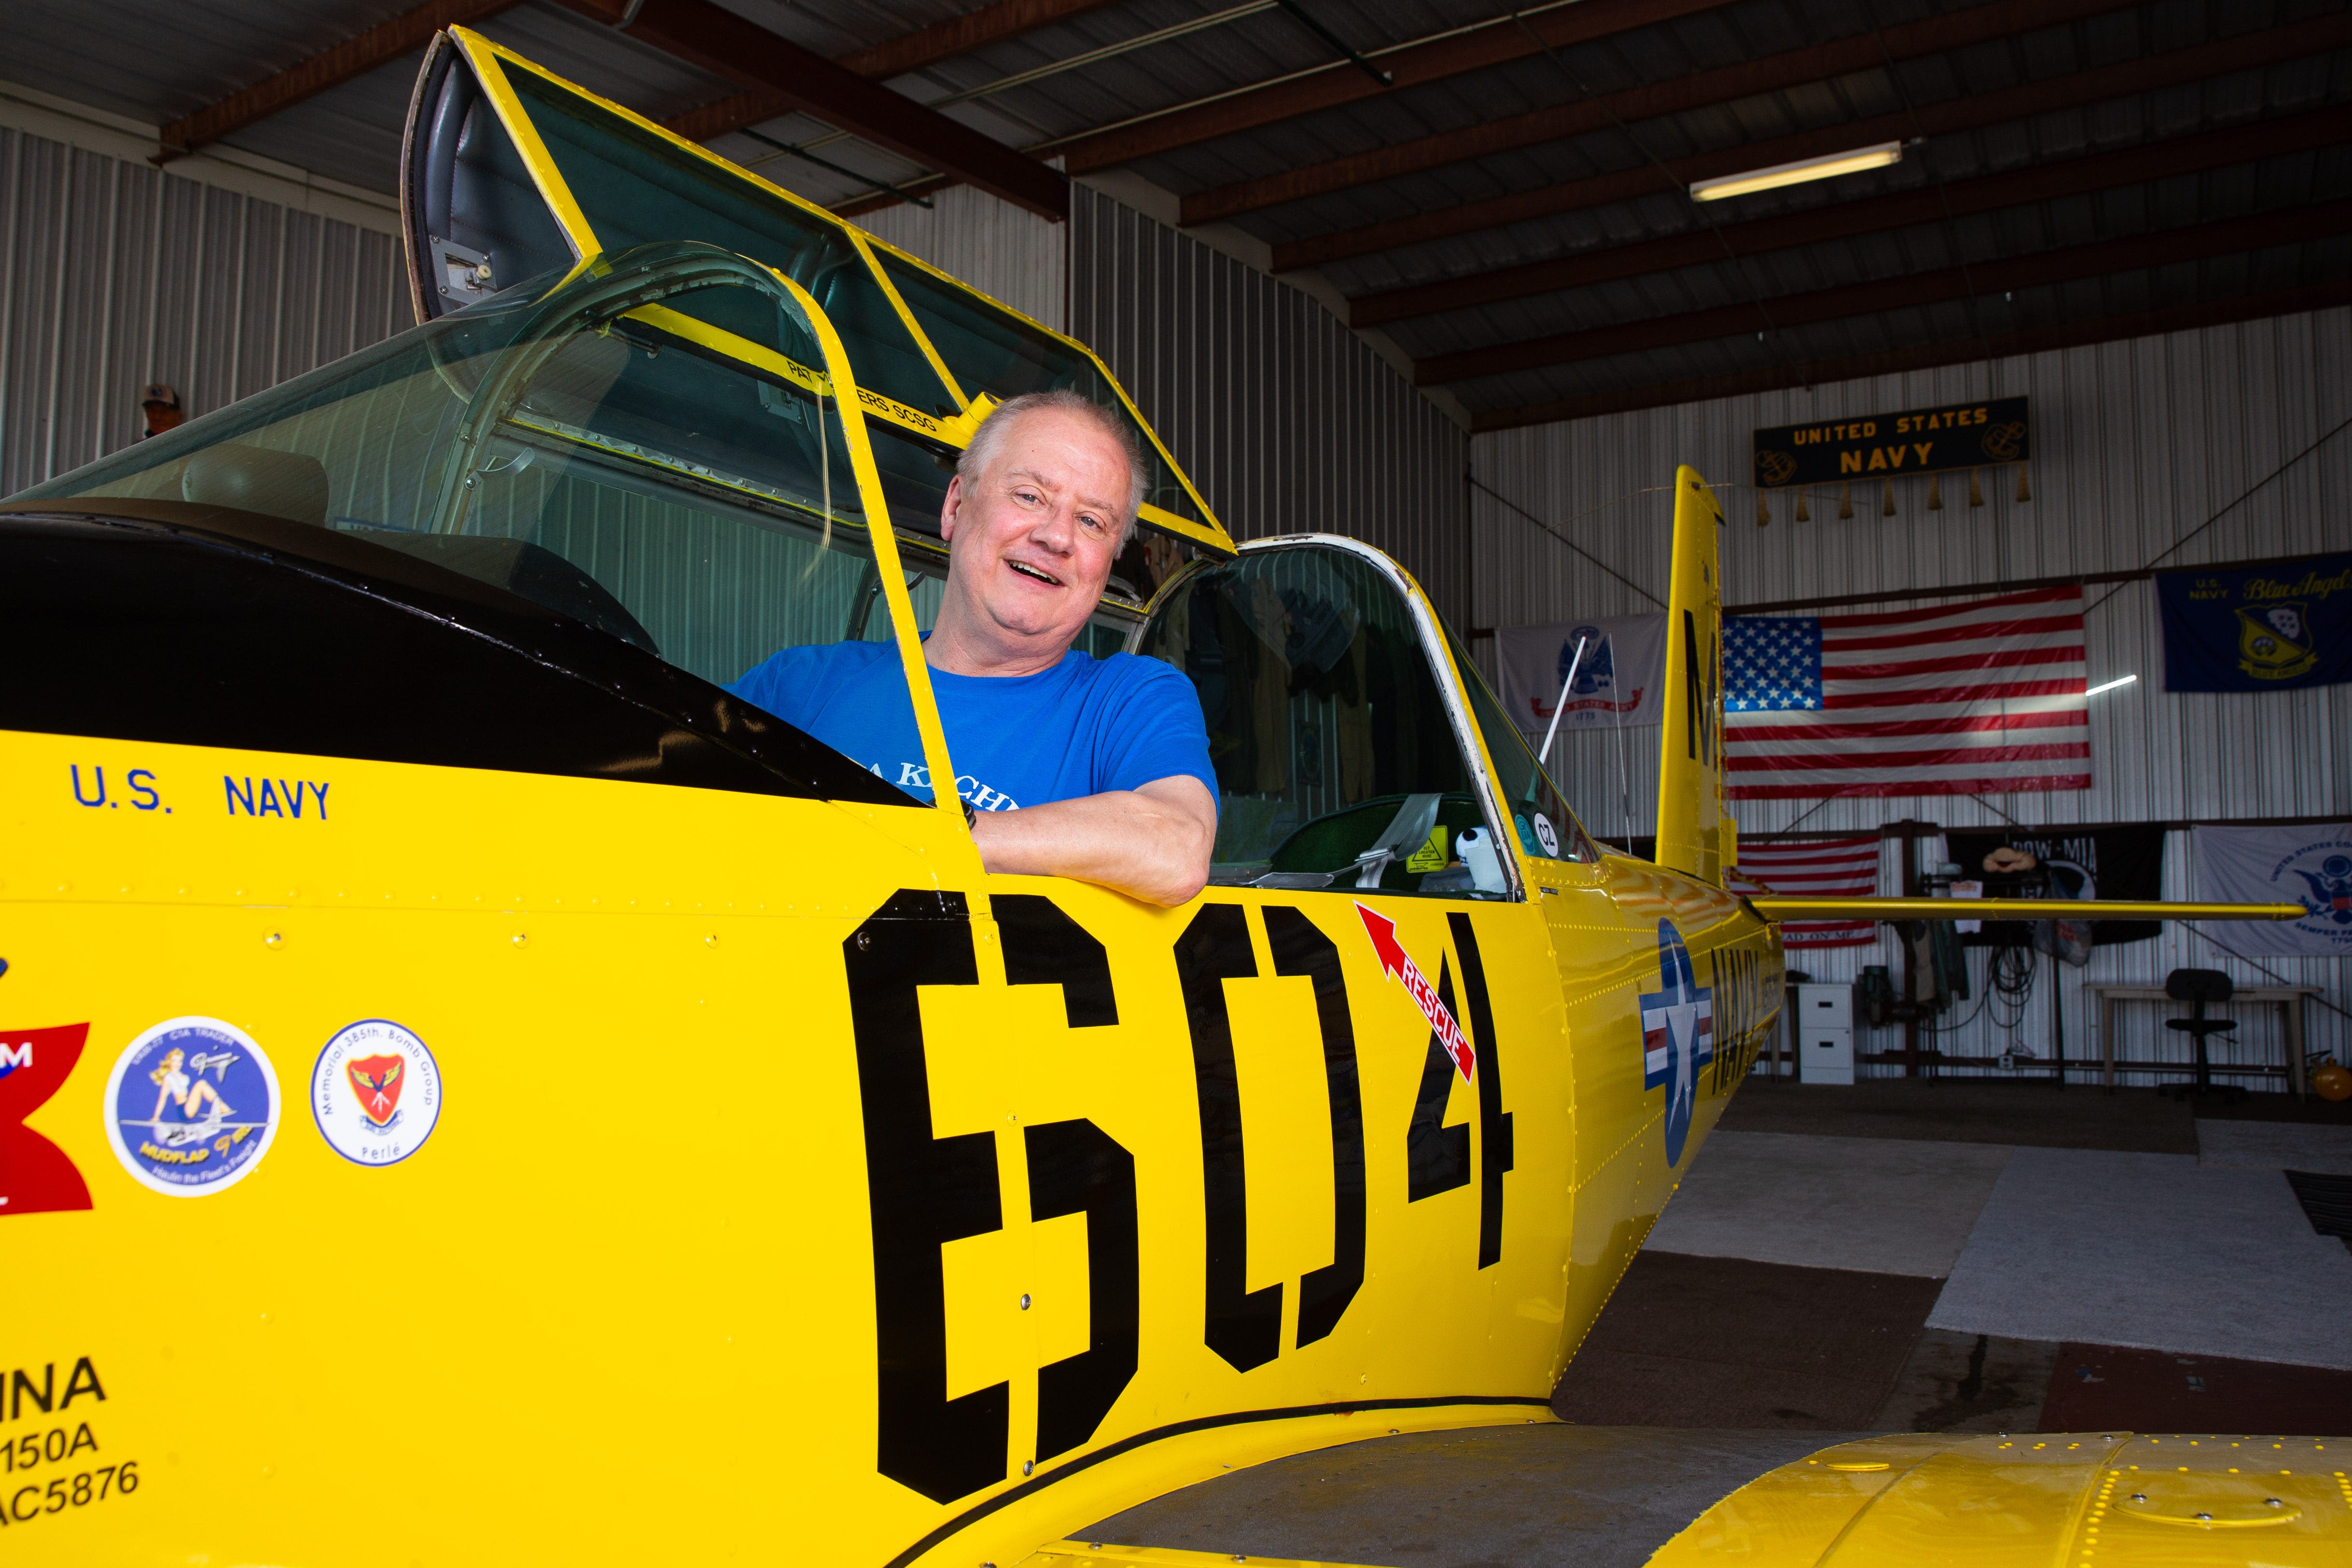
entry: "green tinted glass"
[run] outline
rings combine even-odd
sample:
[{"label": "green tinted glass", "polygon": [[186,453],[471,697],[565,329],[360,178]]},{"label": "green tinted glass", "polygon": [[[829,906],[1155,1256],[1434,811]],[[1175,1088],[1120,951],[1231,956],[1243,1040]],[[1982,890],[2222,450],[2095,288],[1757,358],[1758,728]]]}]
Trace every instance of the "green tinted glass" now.
[{"label": "green tinted glass", "polygon": [[1472,710],[1494,767],[1496,784],[1523,850],[1531,857],[1574,862],[1596,861],[1598,855],[1520,731],[1509,722],[1505,710],[1449,628],[1445,634]]},{"label": "green tinted glass", "polygon": [[[1464,833],[1486,828],[1484,812],[1411,611],[1392,583],[1369,561],[1341,550],[1310,547],[1255,552],[1185,579],[1155,614],[1137,651],[1163,659],[1190,675],[1201,698],[1219,785],[1219,829],[1213,876],[1217,883],[1354,889],[1472,896],[1500,893],[1500,880],[1480,890],[1460,847]],[[1361,858],[1386,841],[1396,852],[1367,872]]]},{"label": "green tinted glass", "polygon": [[985,392],[1002,402],[1030,392],[1071,389],[1118,415],[1134,433],[1147,462],[1145,502],[1194,523],[1202,521],[1197,507],[1121,398],[1089,357],[983,298],[942,283],[928,273],[877,249],[880,263],[923,331],[969,397]]},{"label": "green tinted glass", "polygon": [[[600,329],[538,297],[551,278],[519,287],[39,487],[34,497],[113,496],[218,505],[318,526],[488,583],[626,641],[710,683],[726,684],[783,647],[890,637],[835,403],[780,378],[772,381],[627,316]],[[743,300],[807,338],[792,308],[752,287],[702,287],[662,301],[672,308],[734,295],[718,313],[741,314]],[[597,280],[587,277],[564,292],[573,298]]]},{"label": "green tinted glass", "polygon": [[[773,198],[760,201],[737,174],[702,160],[618,116],[519,67],[506,73],[605,252],[684,236],[718,246],[776,268],[808,290],[842,338],[859,384],[927,413],[951,415],[961,412],[864,259],[844,233]],[[717,310],[712,323],[775,348],[762,319],[742,332],[740,325],[753,314],[739,300],[698,297],[687,311]]]}]

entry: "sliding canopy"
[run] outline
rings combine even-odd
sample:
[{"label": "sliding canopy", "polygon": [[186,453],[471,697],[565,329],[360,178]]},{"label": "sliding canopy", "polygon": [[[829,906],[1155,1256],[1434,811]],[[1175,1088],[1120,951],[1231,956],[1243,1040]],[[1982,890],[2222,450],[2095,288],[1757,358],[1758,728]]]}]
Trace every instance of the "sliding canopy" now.
[{"label": "sliding canopy", "polygon": [[[412,287],[420,320],[432,320],[528,278],[654,241],[691,240],[718,246],[773,268],[809,292],[843,337],[872,430],[894,525],[913,535],[936,537],[939,507],[954,457],[995,403],[1027,392],[1070,388],[1117,413],[1135,429],[1150,466],[1140,527],[1163,543],[1144,545],[1122,575],[1139,597],[1192,549],[1229,557],[1234,549],[1225,531],[1098,358],[1085,347],[693,143],[555,77],[465,27],[438,36],[419,78],[406,131],[402,207]],[[687,304],[664,326],[708,351],[806,361],[783,319],[745,294]]]}]

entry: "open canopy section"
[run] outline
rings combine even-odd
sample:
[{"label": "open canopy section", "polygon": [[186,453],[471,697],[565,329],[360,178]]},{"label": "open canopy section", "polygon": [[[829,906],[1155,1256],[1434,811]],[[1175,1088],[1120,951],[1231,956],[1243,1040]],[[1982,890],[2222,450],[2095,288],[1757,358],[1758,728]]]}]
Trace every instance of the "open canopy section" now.
[{"label": "open canopy section", "polygon": [[[427,321],[470,306],[525,274],[662,239],[704,241],[772,267],[806,289],[842,336],[868,420],[894,525],[913,536],[932,536],[955,455],[995,403],[1026,392],[1070,388],[1114,412],[1135,429],[1150,466],[1140,524],[1150,534],[1122,560],[1118,587],[1144,597],[1194,549],[1230,556],[1232,541],[1106,368],[1089,350],[698,146],[548,73],[466,29],[451,29],[429,52],[410,112],[403,210],[418,316]],[[724,354],[724,339],[789,351],[754,300],[716,297],[674,306],[671,326]]]}]

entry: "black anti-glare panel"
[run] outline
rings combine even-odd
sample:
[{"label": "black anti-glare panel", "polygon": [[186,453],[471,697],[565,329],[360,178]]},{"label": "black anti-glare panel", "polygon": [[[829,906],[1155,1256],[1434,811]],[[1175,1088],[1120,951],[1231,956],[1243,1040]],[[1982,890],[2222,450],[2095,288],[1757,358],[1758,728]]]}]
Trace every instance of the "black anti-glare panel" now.
[{"label": "black anti-glare panel", "polygon": [[225,508],[164,501],[20,503],[0,514],[0,658],[12,677],[0,685],[0,729],[603,779],[886,805],[919,803],[791,726],[615,636],[431,562],[342,534]]}]

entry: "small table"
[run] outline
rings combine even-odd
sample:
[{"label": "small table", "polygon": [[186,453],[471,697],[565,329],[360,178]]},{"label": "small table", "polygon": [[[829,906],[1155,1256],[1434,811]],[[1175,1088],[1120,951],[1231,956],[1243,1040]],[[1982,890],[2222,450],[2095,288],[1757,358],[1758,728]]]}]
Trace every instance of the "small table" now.
[{"label": "small table", "polygon": [[[2304,1014],[2303,998],[2321,994],[2322,987],[2245,987],[2234,988],[2230,1002],[2208,1005],[2225,1007],[2243,1002],[2271,1004],[2279,1007],[2284,1026],[2286,1062],[2284,1070],[2292,1092],[2298,1099],[2306,1098]],[[2113,1089],[2117,1066],[2131,1069],[2179,1070],[2190,1064],[2130,1060],[2118,1063],[2114,1053],[2113,1019],[2115,1003],[2120,1000],[2174,1001],[2162,986],[2097,984],[2086,988],[2098,998],[2104,1086]],[[2265,1075],[2279,1069],[2257,1066],[2212,1069],[2216,1072],[2258,1072]]]}]

